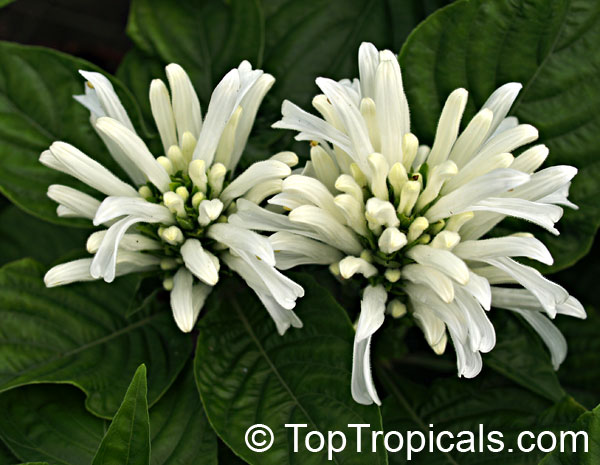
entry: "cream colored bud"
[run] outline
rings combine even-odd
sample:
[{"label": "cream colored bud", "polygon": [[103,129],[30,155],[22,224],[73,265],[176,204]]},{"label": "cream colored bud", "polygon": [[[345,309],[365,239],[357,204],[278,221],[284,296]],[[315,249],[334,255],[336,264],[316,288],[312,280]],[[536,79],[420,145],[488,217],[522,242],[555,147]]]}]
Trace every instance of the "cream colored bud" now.
[{"label": "cream colored bud", "polygon": [[169,258],[163,258],[160,263],[160,269],[166,271],[174,269],[179,265],[175,259]]},{"label": "cream colored bud", "polygon": [[400,280],[401,276],[401,270],[397,268],[389,268],[385,271],[384,276],[388,282],[394,283]]},{"label": "cream colored bud", "polygon": [[394,227],[390,227],[385,229],[381,235],[378,240],[378,244],[379,248],[383,253],[387,254],[391,254],[399,250],[407,244],[407,239],[406,235]]},{"label": "cream colored bud", "polygon": [[147,199],[151,198],[153,195],[152,191],[148,186],[144,185],[145,186],[141,186],[138,190],[139,193],[142,198]]},{"label": "cream colored bud", "polygon": [[193,153],[195,149],[197,141],[192,133],[188,131],[183,133],[181,145],[182,154],[188,165],[192,160]]},{"label": "cream colored bud", "polygon": [[173,213],[180,217],[186,217],[187,215],[185,211],[184,201],[182,197],[176,193],[170,191],[163,194],[163,202],[166,207]]},{"label": "cream colored bud", "polygon": [[189,197],[189,192],[186,187],[182,186],[179,186],[175,191],[176,194],[180,196],[183,200],[185,203]]},{"label": "cream colored bud", "polygon": [[185,239],[181,230],[181,229],[176,226],[171,226],[164,229],[162,233],[161,238],[162,239],[169,244],[173,245],[177,245],[182,244]]},{"label": "cream colored bud", "polygon": [[410,216],[411,213],[420,193],[421,185],[418,181],[411,181],[406,182],[403,186],[401,192],[400,198],[400,202],[398,208],[398,213]]},{"label": "cream colored bud", "polygon": [[172,277],[168,277],[164,279],[162,283],[163,287],[166,291],[172,291],[174,284],[173,278]]},{"label": "cream colored bud", "polygon": [[208,183],[211,188],[211,196],[214,197],[218,196],[222,191],[226,173],[227,171],[226,167],[220,163],[216,163],[209,169],[208,176]]},{"label": "cream colored bud", "polygon": [[174,168],[172,163],[168,158],[164,156],[161,156],[157,158],[158,163],[162,166],[167,173],[167,174],[172,175],[174,174]]},{"label": "cream colored bud", "polygon": [[198,192],[192,196],[192,207],[195,209],[197,209],[200,204],[205,198],[205,197],[204,193],[200,192]]},{"label": "cream colored bud", "polygon": [[355,162],[350,165],[351,174],[357,183],[360,187],[364,187],[367,185],[368,181],[365,175]]},{"label": "cream colored bud", "polygon": [[387,313],[389,314],[394,318],[399,318],[403,316],[407,313],[407,308],[405,304],[396,299],[392,299],[387,305]]},{"label": "cream colored bud", "polygon": [[208,179],[206,173],[206,165],[204,160],[193,160],[189,165],[189,176],[193,183],[196,188],[201,192],[206,193],[207,189],[207,185]]},{"label": "cream colored bud", "polygon": [[425,230],[429,227],[429,221],[424,217],[417,217],[409,226],[407,238],[409,243],[411,243],[420,237]]}]

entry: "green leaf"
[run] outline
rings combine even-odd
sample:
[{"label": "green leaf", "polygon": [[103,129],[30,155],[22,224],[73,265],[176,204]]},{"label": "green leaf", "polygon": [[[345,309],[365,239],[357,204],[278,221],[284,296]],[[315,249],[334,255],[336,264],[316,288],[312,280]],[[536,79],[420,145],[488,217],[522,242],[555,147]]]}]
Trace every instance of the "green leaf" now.
[{"label": "green leaf", "polygon": [[[0,165],[0,192],[28,212],[48,221],[63,224],[90,224],[79,220],[60,218],[56,216],[56,204],[45,196],[48,186],[55,183],[76,185],[70,177],[48,168],[39,163],[39,156],[53,141],[60,140],[69,142],[116,173],[121,173],[89,123],[89,111],[74,100],[72,96],[83,92],[84,80],[78,73],[79,69],[102,71],[97,67],[86,61],[48,49],[0,42]],[[130,95],[118,81],[108,76],[129,112],[134,124],[139,122],[138,111]]]},{"label": "green leaf", "polygon": [[150,465],[150,424],[148,412],[146,367],[142,364],[136,371],[126,393],[122,403],[107,431],[93,460],[92,465]]},{"label": "green leaf", "polygon": [[111,284],[100,282],[72,285],[47,290],[42,280],[44,269],[30,259],[5,265],[0,272],[0,391],[32,383],[69,383],[81,388],[87,395],[86,406],[92,413],[109,419],[117,409],[127,387],[127,380],[140,363],[148,363],[150,384],[149,403],[154,404],[169,387],[185,363],[191,348],[191,339],[177,330],[167,303],[161,303],[161,311],[156,310],[158,304],[137,313],[128,319],[124,316],[131,300],[131,290],[137,285],[137,277],[122,278]]},{"label": "green leaf", "polygon": [[[485,371],[475,379],[436,379],[430,388],[417,385],[404,378],[396,377],[389,367],[385,367],[378,373],[391,395],[383,401],[382,413],[385,431],[399,431],[406,439],[408,431],[419,431],[427,437],[432,430],[435,438],[442,430],[453,433],[454,439],[443,438],[442,443],[446,447],[455,444],[454,450],[445,453],[438,451],[430,453],[427,448],[421,452],[413,454],[409,462],[406,456],[406,447],[399,452],[390,455],[390,464],[433,465],[477,465],[482,464],[523,465],[536,464],[543,454],[539,452],[520,453],[517,447],[517,435],[526,430],[536,433],[547,430],[554,431],[565,430],[585,410],[567,396],[555,404],[518,386],[506,379]],[[488,445],[496,447],[487,440],[491,431],[502,432],[503,450],[493,453],[486,449]],[[474,450],[461,453],[456,451],[459,440],[466,440],[462,447],[467,448],[472,444]],[[483,452],[479,452],[479,426],[483,424]],[[417,447],[420,441],[415,437],[414,443]],[[473,434],[465,433],[458,436],[461,431],[468,431]]]},{"label": "green leaf", "polygon": [[0,265],[25,257],[30,257],[48,265],[54,263],[58,258],[76,250],[83,250],[86,239],[90,231],[77,228],[67,228],[63,226],[50,224],[25,213],[13,205],[0,210]]},{"label": "green leaf", "polygon": [[0,441],[0,463],[7,464],[11,464],[16,463],[19,461],[14,455],[2,441]]},{"label": "green leaf", "polygon": [[[460,86],[469,90],[471,98],[465,113],[466,122],[494,89],[509,81],[522,82],[524,87],[511,112],[522,122],[532,124],[540,130],[540,140],[550,148],[549,165],[566,164],[576,166],[580,170],[572,185],[571,200],[580,206],[579,212],[567,210],[559,226],[562,236],[556,237],[536,228],[535,232],[549,247],[555,259],[553,267],[543,267],[544,271],[555,271],[571,265],[588,252],[600,222],[600,204],[597,200],[600,193],[600,162],[598,156],[597,134],[600,130],[600,94],[597,83],[597,70],[600,66],[600,3],[594,0],[471,0],[457,2],[433,14],[412,33],[402,49],[400,56],[405,88],[411,109],[412,130],[422,142],[431,143],[442,106],[449,93]],[[519,222],[519,230],[529,227]]]},{"label": "green leaf", "polygon": [[217,439],[208,422],[201,403],[195,383],[192,363],[189,363],[173,386],[165,395],[150,411],[152,447],[151,465],[171,465],[190,464],[217,465]]},{"label": "green leaf", "polygon": [[57,385],[32,385],[9,391],[0,395],[0,410],[4,413],[0,418],[0,436],[20,459],[30,461],[50,461],[55,464],[66,465],[87,464],[91,463],[100,442],[108,427],[108,422],[91,415],[84,407],[84,394],[74,387]]},{"label": "green leaf", "polygon": [[572,441],[566,442],[564,452],[557,450],[550,453],[541,461],[539,465],[595,465],[600,463],[600,405],[592,411],[584,413],[568,430],[576,433],[582,431],[587,433],[588,437],[588,449],[586,453],[583,441],[581,437],[577,439],[576,445],[577,449],[573,451],[573,445]]},{"label": "green leaf", "polygon": [[[84,395],[78,390],[70,386],[58,385],[31,385],[12,390],[0,395],[0,438],[8,444],[22,460],[43,460],[62,465],[90,464],[108,428],[109,423],[90,414],[84,407]],[[217,465],[217,439],[206,419],[194,381],[191,362],[163,397],[150,410],[150,430],[152,451],[150,464],[155,465],[173,465],[190,464]],[[15,463],[19,460],[3,460],[0,447],[0,463]]]},{"label": "green leaf", "polygon": [[539,337],[528,325],[508,311],[493,309],[493,322],[497,336],[497,342],[492,351],[484,355],[484,362],[498,372],[530,390],[555,402],[567,395],[559,382],[557,374],[553,368],[548,351],[541,341]]},{"label": "green leaf", "polygon": [[[356,454],[356,430],[346,427],[352,423],[368,423],[375,429],[381,429],[381,420],[377,406],[362,406],[353,401],[350,392],[350,376],[353,336],[353,330],[344,311],[323,288],[307,275],[294,274],[293,278],[305,287],[306,295],[294,309],[305,325],[302,329],[290,328],[284,336],[279,336],[268,313],[255,296],[239,279],[231,278],[219,286],[211,296],[204,309],[205,315],[200,321],[195,366],[196,380],[208,418],[218,435],[240,456],[251,464],[263,465],[297,463],[308,464],[327,463],[327,451],[308,453],[304,446],[304,437],[309,430],[327,431],[336,430],[344,432],[347,439],[346,450],[334,454],[332,463],[357,464],[387,464],[385,452],[380,446],[377,454],[370,453],[371,439],[364,433],[362,454]],[[258,423],[271,427],[274,434],[273,446],[262,454],[250,451],[244,442],[245,430]],[[293,423],[308,424],[307,428],[300,430],[299,453],[293,453],[293,431],[283,425]]]}]

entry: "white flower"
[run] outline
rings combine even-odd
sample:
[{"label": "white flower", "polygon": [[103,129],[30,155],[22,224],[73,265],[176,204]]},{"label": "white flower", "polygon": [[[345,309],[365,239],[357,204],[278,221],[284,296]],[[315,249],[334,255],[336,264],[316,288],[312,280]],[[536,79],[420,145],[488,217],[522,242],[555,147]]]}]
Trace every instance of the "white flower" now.
[{"label": "white flower", "polygon": [[[63,142],[56,142],[39,157],[43,164],[73,176],[105,196],[102,202],[89,195],[67,186],[53,185],[48,189],[48,196],[59,204],[57,211],[59,216],[88,218],[103,229],[91,234],[86,249],[95,257],[62,264],[48,271],[44,280],[48,287],[102,278],[109,283],[122,274],[152,270],[162,275],[164,288],[171,291],[171,305],[175,321],[182,331],[191,332],[207,296],[218,281],[222,262],[238,273],[257,294],[273,318],[281,335],[291,326],[301,327],[302,323],[292,310],[305,291],[274,268],[276,261],[270,240],[246,228],[230,224],[227,219],[236,209],[234,200],[245,197],[256,204],[281,191],[283,182],[299,159],[291,152],[283,152],[268,160],[255,163],[237,177],[232,174],[242,154],[259,105],[274,81],[273,77],[244,63],[230,71],[215,88],[203,121],[198,99],[188,76],[180,66],[172,64],[165,68],[172,94],[162,80],[156,79],[150,85],[150,104],[162,143],[164,154],[156,158],[137,134],[109,80],[99,73],[81,71],[86,80],[85,94],[74,97],[89,109],[91,123],[115,159],[131,179],[131,183],[124,182],[104,167],[74,147]],[[336,251],[328,254],[328,260],[339,259]]]},{"label": "white flower", "polygon": [[369,350],[372,334],[382,325],[385,313],[400,317],[409,310],[435,353],[444,353],[449,334],[456,350],[459,376],[474,377],[482,368],[480,352],[488,352],[495,346],[495,333],[486,313],[492,305],[519,313],[531,324],[549,347],[556,368],[565,357],[565,342],[549,319],[560,313],[585,318],[583,307],[560,286],[549,281],[533,268],[516,262],[513,257],[527,257],[550,265],[553,259],[545,246],[531,235],[521,234],[497,238],[484,238],[487,233],[506,216],[522,218],[557,234],[554,225],[563,214],[560,205],[573,206],[567,199],[569,184],[577,170],[570,166],[558,166],[536,171],[548,155],[548,148],[539,144],[514,157],[514,150],[537,139],[537,129],[506,116],[522,85],[510,82],[496,90],[460,135],[459,127],[468,96],[466,89],[452,91],[441,113],[433,146],[419,146],[417,137],[410,132],[410,117],[398,60],[390,51],[377,51],[372,44],[363,43],[359,51],[360,80],[335,82],[322,77],[315,80],[323,93],[312,100],[322,119],[307,113],[286,100],[282,107],[283,118],[273,126],[298,131],[297,140],[311,140],[311,160],[302,173],[294,174],[283,182],[281,192],[268,201],[289,211],[287,216],[241,201],[230,222],[257,230],[274,231],[277,243],[282,234],[301,236],[303,243],[290,258],[289,250],[276,262],[285,268],[306,263],[329,264],[334,274],[366,282],[355,338],[352,390],[355,401],[366,404],[379,402],[370,371]]}]

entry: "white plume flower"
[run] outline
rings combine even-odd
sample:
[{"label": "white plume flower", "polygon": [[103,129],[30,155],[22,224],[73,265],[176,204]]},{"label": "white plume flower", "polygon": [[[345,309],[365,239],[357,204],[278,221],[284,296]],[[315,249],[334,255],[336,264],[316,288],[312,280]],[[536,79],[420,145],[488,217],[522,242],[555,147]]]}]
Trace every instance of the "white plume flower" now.
[{"label": "white plume flower", "polygon": [[[475,377],[482,368],[481,353],[490,351],[495,345],[495,331],[486,314],[491,305],[519,313],[532,325],[548,346],[556,368],[565,357],[565,343],[549,319],[560,313],[585,318],[584,308],[560,286],[549,281],[536,270],[513,259],[522,256],[551,265],[553,259],[543,243],[528,234],[486,239],[486,234],[506,216],[524,219],[558,235],[554,225],[564,213],[560,205],[573,206],[567,199],[569,185],[577,170],[569,166],[557,166],[536,171],[549,153],[542,144],[514,156],[515,150],[538,139],[537,129],[506,116],[522,85],[508,82],[495,91],[462,132],[458,131],[469,94],[462,88],[451,93],[442,111],[432,147],[420,146],[416,135],[410,132],[410,116],[397,57],[389,51],[378,51],[372,44],[363,43],[359,52],[360,80],[336,82],[322,77],[315,80],[323,93],[313,100],[321,119],[285,100],[282,107],[283,118],[274,127],[298,131],[296,139],[312,141],[311,158],[314,167],[287,179],[270,203],[284,206],[289,214],[280,214],[238,201],[238,211],[230,220],[237,225],[310,238],[303,249],[298,249],[294,261],[299,264],[314,263],[327,264],[338,277],[363,280],[365,287],[355,338],[352,392],[357,403],[379,403],[371,373],[369,355],[371,336],[382,325],[386,313],[396,317],[411,313],[435,353],[443,353],[449,338],[455,346],[459,376]],[[326,255],[316,251],[326,246],[332,250]],[[290,264],[290,252],[286,250],[285,265]]]},{"label": "white plume flower", "polygon": [[88,218],[103,229],[92,234],[86,246],[93,257],[63,264],[51,269],[44,277],[48,287],[102,278],[109,283],[122,274],[154,270],[162,276],[165,289],[171,292],[171,306],[176,323],[184,333],[192,330],[202,307],[213,286],[217,284],[222,262],[238,273],[257,294],[275,321],[278,330],[282,335],[289,326],[301,327],[302,323],[292,310],[296,301],[304,292],[301,287],[281,274],[275,267],[276,262],[270,240],[246,228],[230,224],[228,218],[235,210],[235,200],[244,197],[260,202],[267,196],[281,191],[283,179],[289,175],[298,158],[288,151],[269,160],[257,162],[236,177],[233,174],[244,149],[260,103],[274,81],[273,77],[243,61],[239,67],[230,71],[215,88],[203,120],[198,98],[187,74],[179,65],[171,64],[165,68],[170,89],[159,79],[152,81],[149,94],[152,113],[162,142],[163,152],[156,158],[137,134],[109,80],[100,73],[81,71],[86,80],[85,94],[74,97],[90,110],[92,125],[131,182],[124,182],[100,164],[74,147],[63,142],[55,142],[39,158],[43,164],[68,174],[97,190],[103,197],[102,201],[70,187],[51,185],[47,195],[59,204],[57,211],[59,216]]}]

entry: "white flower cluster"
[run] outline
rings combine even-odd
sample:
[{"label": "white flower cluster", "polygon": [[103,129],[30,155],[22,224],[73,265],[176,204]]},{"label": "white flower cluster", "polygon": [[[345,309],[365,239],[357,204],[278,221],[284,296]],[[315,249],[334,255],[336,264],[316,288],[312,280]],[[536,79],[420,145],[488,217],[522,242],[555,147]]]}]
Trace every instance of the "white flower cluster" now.
[{"label": "white flower cluster", "polygon": [[206,298],[218,281],[221,263],[238,273],[256,293],[274,320],[281,334],[290,326],[301,327],[302,323],[292,310],[304,289],[276,270],[274,252],[267,238],[245,228],[229,224],[228,217],[235,209],[235,200],[241,198],[256,203],[281,190],[282,181],[298,161],[294,153],[284,152],[252,165],[237,177],[232,176],[244,149],[260,103],[274,81],[273,76],[251,68],[247,61],[224,76],[213,93],[203,121],[199,101],[188,76],[180,66],[172,64],[165,68],[172,95],[162,80],[153,80],[150,89],[151,110],[160,135],[165,155],[155,158],[135,130],[109,80],[99,73],[80,72],[87,79],[86,94],[75,98],[90,110],[92,125],[122,169],[129,175],[133,184],[125,183],[100,164],[67,143],[57,141],[39,157],[43,164],[73,176],[106,196],[103,201],[70,187],[59,185],[51,185],[47,194],[59,204],[57,211],[59,216],[88,218],[102,228],[88,237],[87,250],[95,257],[77,260],[54,267],[45,276],[46,286],[51,286],[102,278],[109,283],[117,276],[133,272],[160,270],[164,277],[163,286],[170,292],[173,315],[180,329],[187,332],[192,330]]},{"label": "white flower cluster", "polygon": [[380,51],[366,42],[359,49],[359,79],[336,82],[323,77],[315,81],[323,93],[313,98],[313,105],[323,118],[308,113],[286,100],[282,107],[283,118],[274,127],[299,131],[295,139],[312,141],[311,159],[302,171],[283,180],[282,191],[267,201],[290,212],[284,216],[239,199],[238,212],[229,219],[231,223],[257,230],[276,232],[270,238],[276,253],[277,266],[283,270],[299,264],[330,264],[331,271],[345,280],[357,276],[366,283],[355,337],[352,384],[353,399],[362,404],[380,403],[369,368],[371,336],[382,326],[386,312],[397,318],[409,312],[423,331],[428,343],[437,354],[444,353],[449,335],[456,350],[459,376],[474,377],[482,370],[481,353],[490,351],[496,343],[495,331],[486,314],[492,306],[517,312],[538,332],[549,348],[556,368],[566,356],[566,341],[549,319],[560,313],[585,319],[586,314],[581,304],[561,287],[542,276],[537,270],[512,259],[523,256],[549,265],[554,261],[545,245],[528,233],[492,238],[482,238],[506,216],[525,219],[558,235],[554,225],[564,213],[560,205],[577,208],[566,199],[576,168],[559,165],[537,171],[549,154],[545,145],[535,145],[515,157],[511,152],[538,139],[538,130],[507,115],[522,86],[512,82],[497,89],[461,133],[459,129],[469,93],[459,88],[450,94],[441,113],[432,147],[420,145],[416,136],[410,132],[410,116],[397,57],[391,51]]},{"label": "white flower cluster", "polygon": [[91,111],[91,123],[133,184],[126,183],[74,147],[57,141],[39,159],[46,165],[74,176],[106,196],[103,201],[67,186],[50,186],[48,195],[59,204],[58,216],[85,217],[104,228],[90,235],[86,249],[95,256],[51,268],[45,279],[48,286],[101,278],[109,282],[120,275],[136,271],[157,270],[162,273],[177,325],[184,331],[190,331],[209,292],[218,281],[221,264],[238,273],[258,295],[282,334],[290,326],[303,326],[292,310],[303,289],[278,271],[305,264],[323,264],[342,279],[358,278],[365,284],[354,344],[352,395],[359,404],[380,403],[371,374],[370,347],[373,334],[382,326],[386,313],[397,318],[410,313],[435,353],[444,353],[449,335],[456,350],[459,376],[475,377],[482,368],[481,354],[495,347],[495,331],[486,314],[492,306],[518,312],[540,335],[549,348],[556,368],[566,356],[566,341],[550,320],[560,313],[585,319],[585,311],[578,301],[533,268],[513,259],[522,256],[550,265],[553,259],[544,245],[529,233],[489,238],[485,237],[506,216],[524,219],[558,235],[554,225],[564,213],[560,205],[577,208],[566,199],[576,169],[565,165],[539,169],[549,153],[545,145],[536,145],[514,156],[513,152],[537,139],[537,129],[507,115],[522,86],[512,82],[497,89],[461,133],[459,128],[469,94],[462,88],[451,93],[443,107],[432,148],[422,145],[410,130],[410,116],[397,57],[366,42],[359,49],[360,79],[336,81],[320,77],[316,82],[323,93],[312,99],[321,119],[287,101],[282,104],[283,118],[274,127],[298,131],[297,139],[311,142],[310,160],[303,169],[290,170],[299,161],[292,152],[283,152],[256,163],[236,177],[232,175],[243,152],[257,109],[275,79],[245,62],[227,74],[215,89],[203,121],[198,98],[186,73],[174,63],[166,68],[171,93],[160,79],[152,82],[149,100],[165,154],[155,158],[135,130],[109,81],[99,73],[81,72],[87,80],[86,95],[75,97]]}]

